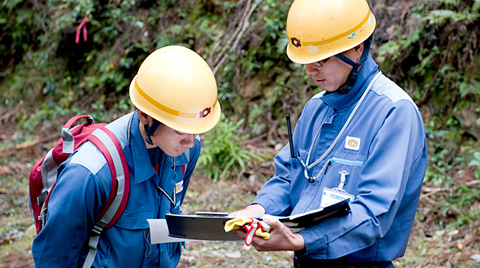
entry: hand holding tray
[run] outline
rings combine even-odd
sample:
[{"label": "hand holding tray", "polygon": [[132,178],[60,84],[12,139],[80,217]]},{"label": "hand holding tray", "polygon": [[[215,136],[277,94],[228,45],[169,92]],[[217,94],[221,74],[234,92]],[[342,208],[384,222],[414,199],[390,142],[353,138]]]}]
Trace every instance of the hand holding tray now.
[{"label": "hand holding tray", "polygon": [[[168,226],[170,236],[174,237],[201,240],[224,241],[243,240],[232,232],[224,232],[224,226],[227,221],[236,218],[230,216],[225,212],[198,212],[194,215],[189,215],[167,214],[166,219]],[[324,208],[294,215],[277,217],[279,221],[289,227],[294,233],[321,222],[326,219],[333,217],[344,216],[348,214],[350,209],[347,199]],[[260,220],[261,218],[256,218]]]}]

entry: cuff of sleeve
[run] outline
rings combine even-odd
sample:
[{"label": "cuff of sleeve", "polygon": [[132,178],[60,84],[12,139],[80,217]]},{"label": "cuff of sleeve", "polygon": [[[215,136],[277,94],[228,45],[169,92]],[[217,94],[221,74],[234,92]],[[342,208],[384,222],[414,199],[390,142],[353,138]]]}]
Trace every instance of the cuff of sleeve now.
[{"label": "cuff of sleeve", "polygon": [[265,214],[276,215],[274,208],[275,208],[275,204],[272,203],[269,199],[263,198],[255,198],[252,203],[248,204],[250,205],[257,204],[262,206],[265,210]]},{"label": "cuff of sleeve", "polygon": [[[314,256],[317,258],[327,258],[327,249],[328,245],[326,241],[326,238],[324,234],[313,230],[315,228],[308,228],[298,232],[303,236],[305,244],[305,249],[298,252],[308,255],[306,256]],[[300,254],[296,256],[301,256]]]}]

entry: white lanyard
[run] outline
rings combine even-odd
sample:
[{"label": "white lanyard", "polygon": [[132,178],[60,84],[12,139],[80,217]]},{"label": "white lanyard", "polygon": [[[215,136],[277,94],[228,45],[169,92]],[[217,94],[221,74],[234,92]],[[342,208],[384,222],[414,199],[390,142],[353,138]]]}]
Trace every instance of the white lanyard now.
[{"label": "white lanyard", "polygon": [[[317,175],[310,177],[307,172],[320,163],[332,150],[338,141],[341,135],[343,134],[353,117],[360,105],[362,103],[373,84],[380,75],[381,73],[380,71],[372,80],[352,111],[347,120],[333,142],[320,158],[313,163],[306,165],[299,159],[301,163],[304,168],[304,175],[310,182],[314,182],[320,175],[324,170],[328,162],[326,163]],[[321,127],[320,127],[309,149],[306,161],[306,163],[309,163],[314,144],[315,144],[319,135],[321,131]]]}]

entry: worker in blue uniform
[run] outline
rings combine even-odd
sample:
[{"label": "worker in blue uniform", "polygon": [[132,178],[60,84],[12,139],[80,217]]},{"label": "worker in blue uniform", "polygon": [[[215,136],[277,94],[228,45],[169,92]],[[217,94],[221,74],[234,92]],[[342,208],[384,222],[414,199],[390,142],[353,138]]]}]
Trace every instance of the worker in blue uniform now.
[{"label": "worker in blue uniform", "polygon": [[[295,0],[289,11],[287,21],[287,33],[289,41],[286,54],[293,62],[306,65],[306,72],[324,91],[316,95],[306,104],[294,130],[292,146],[286,145],[275,158],[275,174],[261,189],[251,204],[244,209],[230,214],[234,216],[263,216],[263,220],[272,227],[268,241],[258,236],[253,238],[253,246],[259,251],[295,250],[294,267],[393,267],[392,261],[404,255],[415,217],[427,163],[426,137],[421,114],[413,101],[402,89],[380,72],[369,51],[376,20],[365,0]],[[349,199],[350,212],[345,216],[333,217],[298,232],[293,232],[271,215],[279,216],[299,214],[336,203],[340,199]],[[238,236],[245,237],[245,231],[237,230]]]},{"label": "worker in blue uniform", "polygon": [[221,113],[217,97],[217,88],[214,76],[210,68],[200,55],[187,48],[179,46],[167,46],[154,51],[145,59],[130,86],[130,98],[137,110],[118,119],[106,126],[119,140],[124,153],[130,174],[130,191],[127,205],[123,213],[115,224],[101,233],[96,252],[93,256],[89,255],[88,238],[101,210],[105,205],[112,186],[111,172],[104,156],[89,141],[71,155],[59,168],[59,175],[56,186],[51,193],[45,225],[33,242],[32,252],[36,267],[113,267],[117,268],[150,267],[176,267],[179,261],[181,252],[181,243],[151,244],[148,219],[165,218],[166,213],[179,213],[190,179],[198,158],[201,144],[198,135],[207,131],[214,127],[218,121]]}]

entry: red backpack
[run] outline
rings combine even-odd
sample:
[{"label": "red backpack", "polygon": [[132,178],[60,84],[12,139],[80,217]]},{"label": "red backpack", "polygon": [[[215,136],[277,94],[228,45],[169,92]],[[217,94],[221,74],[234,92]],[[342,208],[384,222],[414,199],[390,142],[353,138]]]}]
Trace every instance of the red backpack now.
[{"label": "red backpack", "polygon": [[[61,137],[53,148],[33,166],[29,176],[29,204],[36,226],[37,234],[44,226],[48,209],[48,201],[52,190],[55,186],[57,175],[57,169],[61,163],[65,161],[73,151],[87,141],[92,142],[102,153],[106,159],[112,176],[112,187],[109,198],[96,223],[89,240],[90,250],[87,256],[84,267],[90,267],[95,258],[98,239],[103,230],[110,227],[116,222],[123,212],[127,204],[130,186],[129,171],[123,151],[119,142],[112,132],[105,128],[106,124],[102,123],[96,124],[92,116],[88,115],[78,115],[71,118],[62,128]],[[86,122],[71,128],[78,119],[86,119]]]}]

